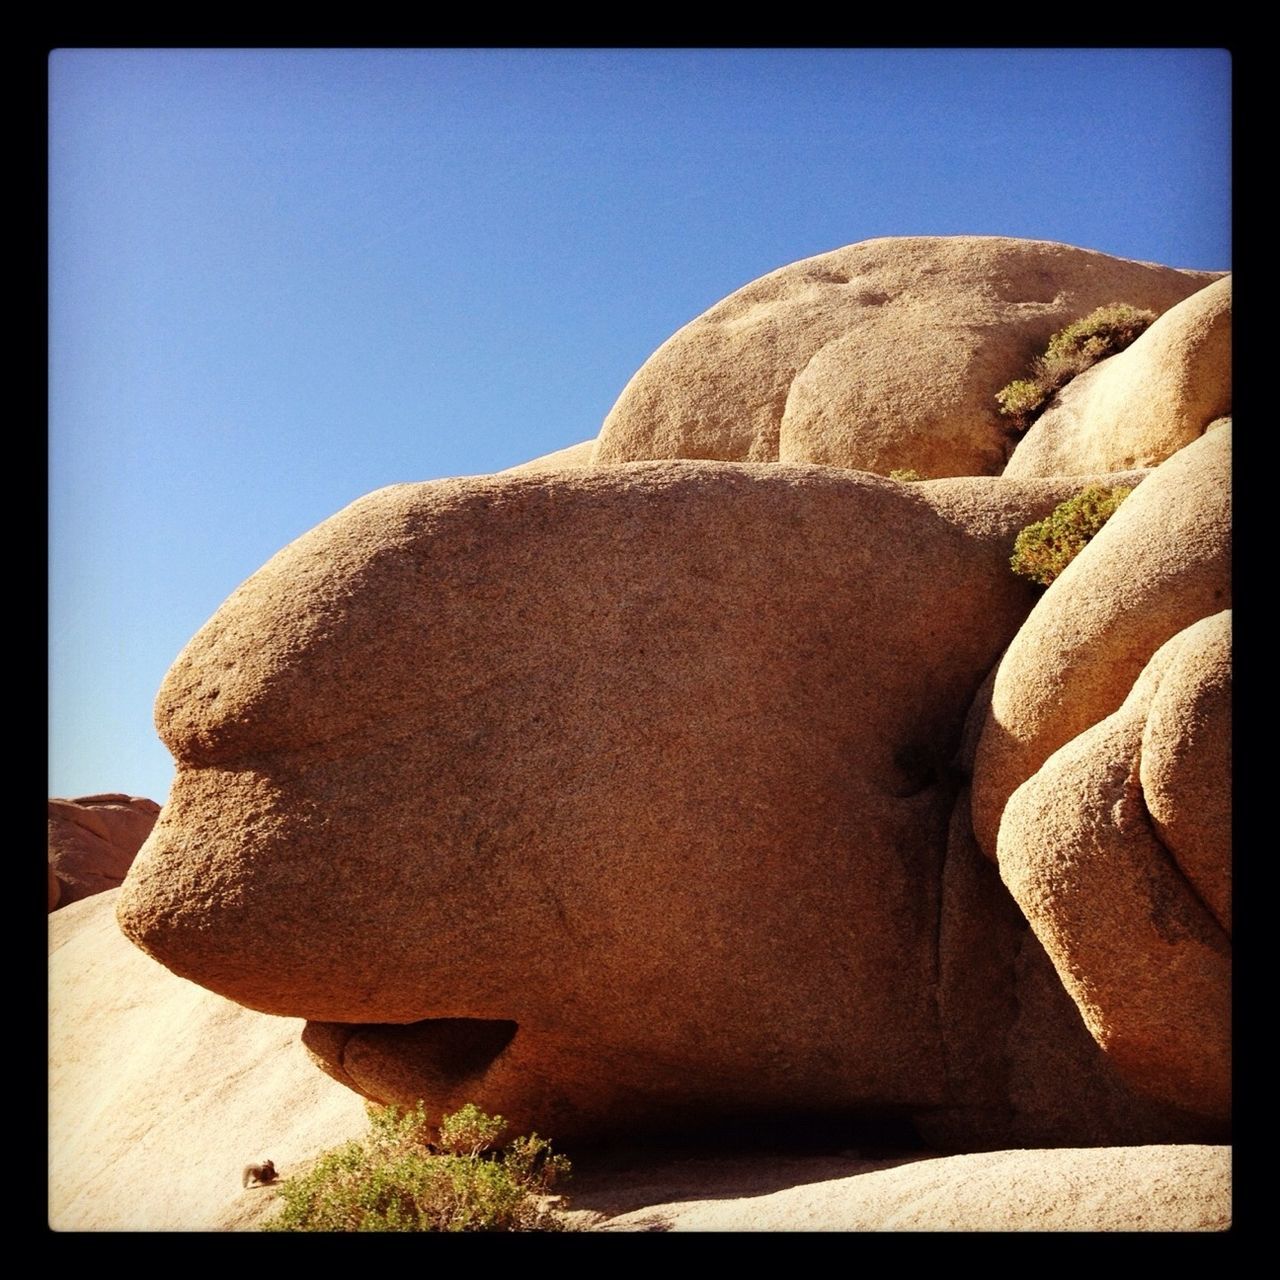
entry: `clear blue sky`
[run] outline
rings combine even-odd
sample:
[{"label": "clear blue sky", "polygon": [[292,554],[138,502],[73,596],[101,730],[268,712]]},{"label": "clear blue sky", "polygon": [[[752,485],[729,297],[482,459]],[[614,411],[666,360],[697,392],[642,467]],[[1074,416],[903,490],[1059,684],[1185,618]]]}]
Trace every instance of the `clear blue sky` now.
[{"label": "clear blue sky", "polygon": [[742,284],[780,265],[874,235],[997,234],[1056,240],[1170,265],[1218,270],[1230,267],[1230,57],[1223,51],[59,51],[50,60],[50,795],[118,790],[165,799],[173,768],[151,725],[152,700],[170,662],[234,587],[286,543],[362,494],[389,483],[491,472],[592,436],[634,369],[674,330]]}]

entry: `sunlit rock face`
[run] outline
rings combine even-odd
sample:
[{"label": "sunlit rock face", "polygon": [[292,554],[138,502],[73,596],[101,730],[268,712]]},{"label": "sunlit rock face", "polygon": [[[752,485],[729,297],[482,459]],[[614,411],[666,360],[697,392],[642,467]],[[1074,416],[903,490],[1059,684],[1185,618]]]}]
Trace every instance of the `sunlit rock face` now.
[{"label": "sunlit rock face", "polygon": [[1081,474],[1158,464],[1199,438],[1210,425],[1232,414],[1231,277],[1226,277],[1202,289],[1160,317],[1132,346],[1073,379],[1019,442],[1003,474],[1010,476]]},{"label": "sunlit rock face", "polygon": [[[595,456],[597,464],[657,458],[695,458],[823,464],[886,473],[912,468],[925,477],[1000,474],[1016,441],[994,400],[995,391],[1021,376],[1055,331],[1101,306],[1123,302],[1161,314],[1218,279],[1218,273],[1183,271],[1050,242],[994,237],[887,237],[866,241],[785,266],[744,286],[680,329],[637,371],[604,422]],[[1095,449],[1075,472],[1091,474],[1135,465]],[[1027,458],[1023,475],[1047,475],[1069,468],[1034,467]],[[1204,360],[1217,361],[1221,344],[1216,337]],[[1170,450],[1194,437],[1175,433]]]}]

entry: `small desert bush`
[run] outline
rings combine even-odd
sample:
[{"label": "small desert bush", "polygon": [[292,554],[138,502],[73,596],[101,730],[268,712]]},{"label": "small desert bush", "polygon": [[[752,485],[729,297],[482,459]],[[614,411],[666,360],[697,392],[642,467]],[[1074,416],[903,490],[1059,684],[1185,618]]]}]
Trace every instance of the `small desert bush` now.
[{"label": "small desert bush", "polygon": [[1073,378],[1101,360],[1122,351],[1134,342],[1156,318],[1156,313],[1126,304],[1115,304],[1099,308],[1054,334],[1050,339],[1044,355],[1036,358],[1028,377],[1013,381],[995,395],[1000,412],[1011,419],[1018,430],[1026,430],[1058,391]]},{"label": "small desert bush", "polygon": [[310,1172],[280,1184],[283,1212],[267,1230],[344,1232],[421,1231],[563,1231],[564,1219],[544,1201],[554,1183],[569,1176],[569,1162],[535,1134],[514,1139],[499,1149],[496,1144],[507,1124],[501,1116],[488,1116],[472,1104],[441,1120],[437,1142],[433,1145],[422,1101],[407,1111],[393,1106],[371,1109],[371,1130],[363,1141],[352,1141],[324,1156]]},{"label": "small desert bush", "polygon": [[918,471],[913,468],[903,468],[890,470],[889,478],[901,482],[913,482],[922,480],[923,476]]},{"label": "small desert bush", "polygon": [[1109,488],[1090,486],[1074,497],[1058,505],[1047,518],[1024,528],[1017,537],[1010,563],[1015,573],[1046,586],[1053,582],[1101,528],[1132,491],[1128,488]]}]

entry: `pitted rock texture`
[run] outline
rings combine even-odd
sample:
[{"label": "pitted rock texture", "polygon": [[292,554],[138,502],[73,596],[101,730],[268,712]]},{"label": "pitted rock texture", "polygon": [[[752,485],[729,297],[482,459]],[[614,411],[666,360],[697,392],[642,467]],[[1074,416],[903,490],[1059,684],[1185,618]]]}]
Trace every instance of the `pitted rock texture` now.
[{"label": "pitted rock texture", "polygon": [[311,1019],[307,1045],[333,1074],[377,1099],[469,1100],[557,1136],[784,1106],[797,1111],[922,1109],[958,1102],[941,1050],[936,992],[939,880],[954,789],[948,764],[974,691],[1027,614],[1036,591],[1007,571],[1013,533],[1068,493],[1061,481],[948,480],[911,486],[825,467],[658,463],[392,487],[363,499],[287,548],[236,592],[178,659],[157,700],[157,725],[181,767],[163,817],[126,884],[119,916],[128,935],[174,970],[254,1008]]},{"label": "pitted rock texture", "polygon": [[1198,843],[1194,815],[1188,862],[1162,843],[1144,798],[1144,758],[1153,719],[1156,740],[1175,743],[1179,767],[1170,769],[1157,751],[1162,805],[1174,830],[1184,813],[1193,815],[1207,783],[1220,781],[1229,716],[1224,712],[1192,732],[1207,689],[1211,705],[1229,704],[1229,615],[1224,612],[1179,632],[1156,652],[1119,710],[1057,751],[1010,799],[1001,825],[998,851],[1001,876],[1031,923],[1096,1042],[1133,1086],[1165,1103],[1224,1121],[1231,1110],[1231,942],[1205,897],[1230,900],[1229,840]]},{"label": "pitted rock texture", "polygon": [[994,858],[1001,816],[1010,794],[1037,771],[1051,753],[1118,708],[1149,658],[1161,644],[1191,623],[1231,606],[1231,463],[1229,427],[1209,432],[1155,469],[1046,591],[1001,660],[985,715],[974,766],[972,804],[973,829],[983,850]]},{"label": "pitted rock texture", "polygon": [[150,799],[111,793],[68,799],[53,798],[48,801],[49,911],[120,886],[137,852],[153,828],[161,807]]},{"label": "pitted rock texture", "polygon": [[1015,442],[994,394],[1025,371],[1056,330],[1100,306],[1121,301],[1163,313],[1218,278],[1217,273],[1184,271],[1048,242],[969,236],[877,238],[788,265],[737,290],[669,338],[632,378],[603,424],[594,458],[596,465],[646,459],[679,458],[822,464],[884,473],[910,467],[927,477],[999,474]]},{"label": "pitted rock texture", "polygon": [[1132,346],[1073,379],[1018,444],[1003,474],[1010,477],[1064,474],[1084,474],[1157,465],[1204,433],[1212,422],[1230,414],[1232,405],[1231,356],[1231,277],[1227,277],[1204,288],[1160,317]]}]

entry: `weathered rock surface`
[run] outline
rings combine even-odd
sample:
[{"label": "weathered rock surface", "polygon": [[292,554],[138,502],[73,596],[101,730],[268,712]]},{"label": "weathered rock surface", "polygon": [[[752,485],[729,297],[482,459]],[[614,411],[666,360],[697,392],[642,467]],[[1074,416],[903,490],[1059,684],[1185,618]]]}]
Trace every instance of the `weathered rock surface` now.
[{"label": "weathered rock surface", "polygon": [[138,851],[153,828],[161,807],[149,799],[112,793],[69,799],[48,800],[48,854],[50,873],[49,911],[120,885]]},{"label": "weathered rock surface", "polygon": [[[859,1159],[794,1162],[795,1185],[778,1190],[778,1170],[761,1161],[689,1161],[645,1172],[649,1185],[645,1204],[597,1224],[605,1231],[1223,1231],[1232,1221],[1231,1153],[1227,1147],[1182,1145],[1080,1150],[1024,1150],[904,1160],[883,1168]],[[665,1203],[655,1198],[661,1187],[669,1193]]]},{"label": "weathered rock surface", "polygon": [[[240,1173],[244,1164],[271,1157],[284,1177],[297,1172],[322,1151],[365,1132],[367,1121],[361,1099],[315,1070],[298,1043],[301,1022],[258,1014],[182,980],[147,959],[121,935],[115,921],[116,890],[57,911],[50,919],[49,1020],[49,1225],[57,1231],[220,1230],[257,1228],[272,1210],[273,1194],[269,1189],[242,1190]],[[270,947],[259,945],[259,964],[271,966]]]},{"label": "weathered rock surface", "polygon": [[181,765],[165,814],[125,885],[119,915],[127,934],[174,970],[255,1008],[312,1019],[307,1044],[333,1074],[376,1099],[425,1097],[441,1111],[467,1099],[556,1136],[786,1108],[902,1111],[961,1104],[941,1049],[936,992],[939,879],[954,788],[946,767],[974,691],[1026,614],[1035,591],[1007,572],[1012,533],[1065,497],[1063,481],[949,480],[910,486],[826,467],[648,464],[393,487],[361,500],[282,552],[235,593],[178,660],[157,700],[158,727]]},{"label": "weathered rock surface", "polygon": [[[1185,629],[1157,651],[1119,710],[1053,754],[1010,800],[999,833],[1000,874],[1030,922],[1097,1043],[1131,1084],[1165,1103],[1225,1121],[1231,1107],[1231,940],[1196,890],[1198,881],[1230,893],[1229,842],[1197,851],[1194,878],[1160,842],[1145,805],[1139,769],[1145,734],[1157,698],[1161,705],[1161,734],[1193,718],[1204,675],[1229,662],[1229,617],[1223,614]],[[1195,807],[1203,782],[1214,773],[1196,765],[1221,762],[1222,743],[1187,734],[1181,770],[1163,773],[1163,798],[1176,826],[1183,810]]]},{"label": "weathered rock surface", "polygon": [[1018,444],[1003,474],[1010,477],[1063,474],[1086,474],[1157,465],[1200,436],[1212,421],[1231,413],[1231,277],[1227,277],[1205,287],[1161,316],[1131,347],[1073,379]]},{"label": "weathered rock surface", "polygon": [[998,474],[1004,467],[1011,447],[1007,421],[998,414],[994,394],[1024,371],[1055,331],[1101,305],[1122,301],[1164,313],[1217,278],[1216,273],[1181,271],[1058,244],[996,237],[895,237],[870,240],[788,265],[744,286],[677,332],[638,370],[605,420],[594,457],[596,464],[668,458],[815,463],[887,473],[894,468],[913,468],[928,477]]},{"label": "weathered rock surface", "polygon": [[973,776],[972,813],[974,831],[987,854],[994,857],[1000,821],[1008,796],[1038,770],[1051,753],[1119,707],[1154,650],[1183,628],[1230,605],[1231,508],[1230,429],[1210,431],[1152,472],[1076,559],[1046,591],[1001,660],[979,742]]},{"label": "weathered rock surface", "polygon": [[1143,733],[1140,761],[1140,779],[1145,805],[1159,840],[1174,855],[1179,867],[1229,939],[1232,931],[1231,833],[1232,829],[1232,743],[1231,614],[1227,610],[1180,634],[1188,638],[1174,656],[1153,697]]}]

